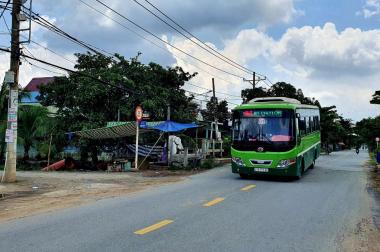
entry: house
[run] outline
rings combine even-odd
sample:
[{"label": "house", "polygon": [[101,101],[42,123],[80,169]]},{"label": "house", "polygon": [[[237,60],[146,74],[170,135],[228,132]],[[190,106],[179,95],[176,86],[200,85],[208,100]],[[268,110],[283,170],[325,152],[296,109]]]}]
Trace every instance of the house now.
[{"label": "house", "polygon": [[47,85],[53,82],[55,77],[35,77],[37,78],[33,78],[24,88],[24,92],[25,91],[29,93],[29,96],[24,97],[21,99],[21,103],[24,105],[39,105],[39,103],[37,99],[37,97],[40,93],[39,88],[37,88],[41,85]]}]

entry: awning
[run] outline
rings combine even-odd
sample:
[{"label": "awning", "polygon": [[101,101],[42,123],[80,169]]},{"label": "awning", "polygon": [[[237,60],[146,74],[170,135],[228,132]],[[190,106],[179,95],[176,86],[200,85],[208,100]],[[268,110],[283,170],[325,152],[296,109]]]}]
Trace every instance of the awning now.
[{"label": "awning", "polygon": [[147,128],[158,130],[165,132],[177,132],[192,128],[196,128],[200,126],[194,123],[186,123],[188,124],[173,122],[175,121],[166,121],[164,122],[159,124],[155,126],[149,127],[149,124]]},{"label": "awning", "polygon": [[[122,137],[132,136],[136,135],[136,122],[126,122],[124,123],[126,124],[109,127],[105,127],[99,128],[80,131],[74,132],[75,135],[85,138],[94,139],[121,138]],[[139,130],[139,134],[140,134],[153,131],[150,129],[144,129],[140,128]]]}]

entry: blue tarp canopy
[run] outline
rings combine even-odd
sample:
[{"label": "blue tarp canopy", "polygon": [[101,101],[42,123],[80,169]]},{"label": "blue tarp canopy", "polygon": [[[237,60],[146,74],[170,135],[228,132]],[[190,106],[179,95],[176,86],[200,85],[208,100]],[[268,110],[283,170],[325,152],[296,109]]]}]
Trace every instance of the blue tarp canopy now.
[{"label": "blue tarp canopy", "polygon": [[186,123],[188,124],[174,122],[172,121],[166,121],[164,122],[152,127],[147,126],[148,129],[154,129],[165,132],[177,132],[192,128],[196,128],[200,126],[194,123]]}]

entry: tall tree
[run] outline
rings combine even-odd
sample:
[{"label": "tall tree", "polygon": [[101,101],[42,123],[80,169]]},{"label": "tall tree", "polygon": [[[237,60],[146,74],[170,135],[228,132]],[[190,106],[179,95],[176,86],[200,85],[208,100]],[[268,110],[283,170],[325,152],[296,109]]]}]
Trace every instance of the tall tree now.
[{"label": "tall tree", "polygon": [[[171,105],[173,119],[179,113],[184,114],[191,106],[192,98],[188,98],[181,87],[196,74],[185,73],[181,67],[166,68],[154,63],[146,65],[139,62],[137,57],[127,61],[123,56],[116,55],[118,61],[107,56],[88,54],[76,54],[79,63],[75,66],[79,73],[70,74],[70,76],[57,78],[52,84],[41,87],[41,95],[39,99],[43,105],[52,105],[58,107],[58,115],[66,124],[66,130],[79,130],[104,126],[106,122],[117,120],[119,110],[122,120],[132,120],[135,107],[140,104],[145,111],[150,112],[151,120],[164,120],[166,116],[167,106]],[[109,82],[113,86],[109,86],[82,75],[82,73]],[[187,117],[191,122],[192,112]]]},{"label": "tall tree", "polygon": [[375,149],[376,145],[375,140],[376,137],[380,137],[380,116],[378,116],[374,118],[366,118],[356,123],[355,128],[356,133],[359,135],[359,144],[367,144],[371,150]]},{"label": "tall tree", "polygon": [[210,121],[214,121],[214,118],[216,118],[217,122],[224,123],[230,118],[230,114],[228,110],[228,102],[225,100],[218,102],[217,98],[215,98],[211,97],[210,101],[208,103],[207,101],[206,110],[202,111],[202,113],[204,120]]},{"label": "tall tree", "polygon": [[252,88],[245,89],[241,91],[241,96],[243,100],[243,103],[246,103],[255,98],[264,97],[270,96],[269,95],[267,91],[267,90],[261,87],[256,87],[252,89]]},{"label": "tall tree", "polygon": [[373,97],[371,101],[369,102],[372,104],[380,104],[380,90],[376,91],[375,90],[375,94],[374,92]]},{"label": "tall tree", "polygon": [[[63,132],[74,131],[104,126],[107,122],[117,120],[120,114],[120,121],[134,121],[134,110],[137,105],[141,105],[145,112],[150,112],[151,120],[158,121],[166,119],[167,106],[171,106],[171,119],[190,122],[195,120],[197,108],[191,97],[187,97],[182,88],[186,81],[194,77],[196,73],[191,74],[178,67],[169,67],[165,68],[155,63],[143,64],[137,59],[139,55],[129,60],[117,54],[114,58],[88,53],[83,54],[76,54],[78,63],[74,66],[78,73],[73,73],[66,77],[59,77],[51,84],[40,87],[41,94],[38,98],[43,105],[58,107],[57,120],[61,122],[57,130]],[[96,151],[99,141],[82,141],[83,152],[91,151],[93,161],[97,159]],[[110,86],[95,80],[94,77],[110,84]]]},{"label": "tall tree", "polygon": [[262,97],[284,97],[291,98],[299,100],[302,104],[308,104],[320,106],[319,102],[313,98],[305,97],[301,89],[297,89],[292,85],[288,83],[284,82],[277,82],[268,89],[260,87],[256,87],[252,89],[246,89],[242,90],[241,95],[244,103],[245,103],[252,99]]},{"label": "tall tree", "polygon": [[48,130],[49,120],[48,115],[48,109],[44,107],[40,106],[20,106],[19,113],[18,118],[19,116],[19,123],[18,127],[19,141],[24,147],[24,159],[29,159],[29,151],[31,147],[35,145],[40,138],[46,137]]}]

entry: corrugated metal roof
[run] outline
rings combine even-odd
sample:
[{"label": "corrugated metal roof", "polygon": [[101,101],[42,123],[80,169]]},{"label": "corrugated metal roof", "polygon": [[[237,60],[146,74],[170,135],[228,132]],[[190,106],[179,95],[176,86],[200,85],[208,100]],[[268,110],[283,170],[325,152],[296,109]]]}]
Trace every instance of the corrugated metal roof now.
[{"label": "corrugated metal roof", "polygon": [[38,92],[39,91],[38,86],[41,85],[45,85],[53,82],[55,77],[39,77],[35,78],[31,78],[33,79],[25,86],[24,90],[29,92],[36,91]]},{"label": "corrugated metal roof", "polygon": [[[132,136],[136,135],[136,122],[126,122],[125,124],[116,126],[99,128],[80,131],[75,132],[73,133],[77,135],[84,138],[95,139],[119,138],[123,137]],[[148,129],[144,129],[140,128],[138,133],[144,133],[153,131],[154,130]]]}]

